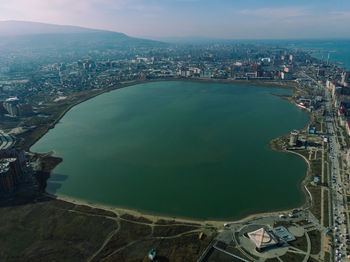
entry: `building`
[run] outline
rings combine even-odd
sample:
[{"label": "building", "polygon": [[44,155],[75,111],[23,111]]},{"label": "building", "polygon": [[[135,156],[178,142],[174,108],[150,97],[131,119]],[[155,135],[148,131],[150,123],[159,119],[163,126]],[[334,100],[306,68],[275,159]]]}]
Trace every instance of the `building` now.
[{"label": "building", "polygon": [[299,135],[298,131],[295,130],[290,133],[290,138],[289,145],[291,146],[295,146],[297,145],[298,137],[298,133]]},{"label": "building", "polygon": [[269,57],[265,57],[267,58],[261,58],[261,62],[264,63],[270,63],[271,62],[271,58]]},{"label": "building", "polygon": [[348,169],[350,169],[350,149],[348,149],[346,156],[346,160]]},{"label": "building", "polygon": [[248,233],[248,236],[251,241],[255,244],[256,248],[259,252],[261,252],[268,248],[275,246],[279,243],[278,241],[273,234],[262,227],[262,228],[259,229],[255,231]]},{"label": "building", "polygon": [[23,151],[18,151],[14,149],[9,150],[0,150],[0,195],[5,195],[15,191],[16,187],[24,180],[24,168],[26,163]]},{"label": "building", "polygon": [[2,159],[1,161],[0,159],[0,196],[4,194],[13,192],[15,187],[13,179],[13,173],[10,167],[9,168],[9,164],[6,160]]},{"label": "building", "polygon": [[296,239],[294,235],[289,232],[288,229],[282,226],[281,226],[274,228],[273,231],[274,236],[279,240],[279,242],[285,243],[286,242],[294,241]]},{"label": "building", "polygon": [[318,68],[318,70],[317,75],[320,76],[325,76],[325,69],[323,68]]},{"label": "building", "polygon": [[210,70],[204,69],[205,70],[201,70],[200,73],[200,77],[202,78],[206,78],[210,79],[212,76],[212,72]]},{"label": "building", "polygon": [[0,160],[0,194],[3,193],[10,193],[14,191],[16,186],[19,185],[23,173],[21,168],[20,167],[19,162],[17,158],[4,158]]},{"label": "building", "polygon": [[18,107],[17,109],[18,100],[6,100],[3,104],[3,106],[10,116],[17,116],[18,114]]},{"label": "building", "polygon": [[308,129],[308,133],[311,134],[315,134],[316,132],[316,127],[314,126],[309,126]]},{"label": "building", "polygon": [[289,72],[283,72],[283,70],[280,74],[282,80],[292,80],[293,78],[293,74]]},{"label": "building", "polygon": [[292,67],[290,66],[285,66],[283,69],[284,72],[288,73],[292,72]]},{"label": "building", "polygon": [[29,104],[18,104],[17,107],[18,116],[28,115],[33,113],[33,110],[31,105]]},{"label": "building", "polygon": [[350,86],[350,71],[344,71],[341,76],[341,84],[346,87],[349,86]]},{"label": "building", "polygon": [[346,130],[349,137],[350,135],[350,121],[347,121],[346,124],[345,128],[346,126]]},{"label": "building", "polygon": [[26,115],[33,113],[32,106],[29,104],[22,104],[17,97],[7,98],[6,100],[3,104],[4,109],[8,112],[9,115],[13,117],[17,116],[21,116]]}]

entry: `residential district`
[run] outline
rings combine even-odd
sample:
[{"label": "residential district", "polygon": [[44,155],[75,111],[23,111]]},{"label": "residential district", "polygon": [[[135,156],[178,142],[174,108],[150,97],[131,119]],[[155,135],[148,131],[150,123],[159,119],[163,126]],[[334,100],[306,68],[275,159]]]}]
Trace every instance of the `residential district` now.
[{"label": "residential district", "polygon": [[[329,62],[329,55],[322,60],[314,58],[313,54],[297,48],[289,49],[270,44],[238,43],[220,43],[222,44],[174,45],[162,47],[147,47],[124,51],[111,51],[91,50],[87,56],[74,60],[76,56],[64,56],[50,60],[30,54],[22,57],[9,53],[0,60],[0,192],[2,203],[10,202],[29,190],[37,192],[31,200],[35,204],[45,193],[45,182],[48,177],[43,170],[47,163],[41,162],[47,156],[29,151],[30,146],[55,125],[64,112],[76,104],[103,92],[140,82],[170,80],[193,81],[215,81],[229,83],[283,87],[292,89],[295,94],[286,98],[303,110],[309,111],[311,120],[308,126],[301,130],[291,130],[291,133],[271,141],[271,148],[300,155],[308,164],[307,176],[301,185],[308,198],[304,206],[284,212],[257,215],[241,221],[226,222],[212,234],[201,229],[195,241],[204,241],[206,234],[210,240],[199,250],[195,261],[350,261],[349,214],[350,182],[350,73],[336,64]],[[110,240],[106,238],[105,244],[95,252],[91,262],[104,252],[106,257],[114,255],[131,245],[127,243],[124,248],[105,249]],[[156,260],[162,251],[160,247],[144,254],[150,260]]]}]

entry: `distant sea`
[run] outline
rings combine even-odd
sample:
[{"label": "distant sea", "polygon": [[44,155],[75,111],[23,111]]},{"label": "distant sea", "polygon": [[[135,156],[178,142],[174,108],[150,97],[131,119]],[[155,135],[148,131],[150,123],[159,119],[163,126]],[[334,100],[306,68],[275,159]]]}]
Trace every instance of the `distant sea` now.
[{"label": "distant sea", "polygon": [[339,63],[339,66],[345,68],[346,70],[350,70],[350,39],[337,39],[331,40],[302,40],[288,41],[286,47],[289,48],[301,48],[308,51],[312,53],[312,56],[325,61],[328,59],[328,54],[330,54],[330,62],[335,63]]}]

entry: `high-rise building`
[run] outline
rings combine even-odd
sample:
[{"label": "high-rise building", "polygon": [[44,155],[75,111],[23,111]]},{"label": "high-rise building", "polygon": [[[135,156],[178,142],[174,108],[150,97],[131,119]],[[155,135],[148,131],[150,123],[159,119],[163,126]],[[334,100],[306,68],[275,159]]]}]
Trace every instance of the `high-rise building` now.
[{"label": "high-rise building", "polygon": [[293,130],[290,134],[290,138],[289,145],[291,146],[295,146],[297,145],[298,137],[299,132],[297,130]]},{"label": "high-rise building", "polygon": [[317,72],[318,76],[325,76],[325,69],[323,68],[318,68],[318,74]]},{"label": "high-rise building", "polygon": [[211,70],[205,69],[203,70],[201,70],[200,75],[201,78],[211,78],[212,74]]},{"label": "high-rise building", "polygon": [[16,188],[24,180],[24,172],[26,161],[24,156],[23,151],[18,151],[14,149],[8,150],[0,150],[0,195],[7,194],[13,192]]},{"label": "high-rise building", "polygon": [[345,71],[342,73],[341,80],[341,84],[344,86],[349,86],[350,84],[350,71]]},{"label": "high-rise building", "polygon": [[17,104],[14,102],[4,102],[3,105],[6,110],[10,116],[16,116],[18,115],[18,111]]},{"label": "high-rise building", "polygon": [[9,115],[13,117],[18,116],[25,115],[33,113],[32,106],[29,104],[22,104],[17,97],[11,97],[13,98],[6,99],[6,101],[2,103],[4,108],[8,113]]}]

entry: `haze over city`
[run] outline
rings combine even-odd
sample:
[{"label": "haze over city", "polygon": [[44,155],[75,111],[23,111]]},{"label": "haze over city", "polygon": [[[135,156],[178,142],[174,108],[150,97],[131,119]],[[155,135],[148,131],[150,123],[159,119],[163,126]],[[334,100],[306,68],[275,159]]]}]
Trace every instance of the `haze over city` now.
[{"label": "haze over city", "polygon": [[178,262],[277,262],[350,262],[350,0],[125,0],[0,0],[0,261],[133,262],[137,261]]},{"label": "haze over city", "polygon": [[72,1],[68,0],[54,0],[50,1],[34,0],[2,0],[0,4],[0,21],[11,20],[31,21],[67,25],[71,25],[122,32],[131,36],[149,38],[182,37],[194,36],[199,37],[245,39],[263,39],[272,38],[276,39],[305,38],[350,38],[348,27],[350,23],[350,2],[346,0],[324,1],[315,0],[305,1],[300,0],[292,1],[279,1],[275,0],[261,1],[257,0],[235,1],[219,0],[215,1],[205,0],[79,0]]}]

